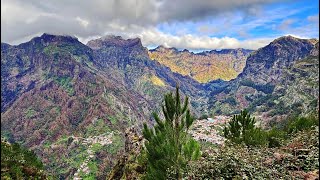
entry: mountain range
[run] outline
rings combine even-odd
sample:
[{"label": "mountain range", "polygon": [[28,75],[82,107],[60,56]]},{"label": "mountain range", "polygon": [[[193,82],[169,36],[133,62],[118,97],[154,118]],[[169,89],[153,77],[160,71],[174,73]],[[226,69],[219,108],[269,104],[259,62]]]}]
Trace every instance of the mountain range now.
[{"label": "mountain range", "polygon": [[[214,50],[197,53],[160,46],[152,50],[143,47],[140,39],[124,39],[119,36],[108,36],[92,40],[85,45],[75,37],[44,34],[27,42],[14,46],[1,42],[1,135],[12,141],[18,142],[34,150],[51,173],[64,179],[75,177],[80,167],[88,167],[85,176],[105,177],[114,164],[113,160],[124,147],[125,129],[134,125],[139,130],[143,123],[154,124],[151,113],[160,111],[163,94],[174,89],[178,83],[183,94],[190,97],[192,111],[196,116],[207,115],[211,116],[220,114],[227,115],[236,114],[246,107],[265,123],[272,118],[281,119],[291,113],[306,114],[319,111],[319,43],[317,39],[301,39],[290,36],[280,37],[266,46],[255,51],[243,49]],[[112,144],[100,144],[99,137],[112,138]]]}]

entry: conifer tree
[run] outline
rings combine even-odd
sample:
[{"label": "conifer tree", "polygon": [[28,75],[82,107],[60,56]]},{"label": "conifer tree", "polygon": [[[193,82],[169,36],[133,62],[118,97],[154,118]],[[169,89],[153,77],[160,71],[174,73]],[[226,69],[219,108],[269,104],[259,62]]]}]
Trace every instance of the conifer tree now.
[{"label": "conifer tree", "polygon": [[169,170],[171,175],[172,173],[175,179],[182,179],[182,173],[186,166],[188,161],[198,159],[200,156],[200,147],[198,143],[188,135],[188,131],[194,121],[194,117],[192,116],[188,107],[188,97],[185,97],[184,103],[182,105],[181,103],[179,91],[178,85],[176,88],[175,96],[171,93],[166,94],[164,97],[164,103],[162,106],[162,111],[165,118],[162,121],[157,114],[153,112],[153,116],[156,122],[155,128],[150,128],[144,123],[143,135],[146,140],[145,146],[147,154],[147,168],[146,179],[167,179]]},{"label": "conifer tree", "polygon": [[242,111],[241,111],[239,115],[234,115],[230,122],[229,123],[224,129],[224,136],[234,142],[238,143],[242,142],[246,142],[246,138],[249,137],[246,135],[247,133],[252,131],[255,127],[255,118],[250,115],[246,109]]}]

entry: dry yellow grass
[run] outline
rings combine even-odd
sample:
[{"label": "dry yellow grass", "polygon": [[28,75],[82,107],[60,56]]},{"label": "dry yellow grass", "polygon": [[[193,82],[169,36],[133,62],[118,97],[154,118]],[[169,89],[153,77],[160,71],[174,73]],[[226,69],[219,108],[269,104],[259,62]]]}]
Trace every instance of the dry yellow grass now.
[{"label": "dry yellow grass", "polygon": [[152,75],[150,79],[153,84],[159,86],[165,86],[165,84],[161,79],[154,75]]}]

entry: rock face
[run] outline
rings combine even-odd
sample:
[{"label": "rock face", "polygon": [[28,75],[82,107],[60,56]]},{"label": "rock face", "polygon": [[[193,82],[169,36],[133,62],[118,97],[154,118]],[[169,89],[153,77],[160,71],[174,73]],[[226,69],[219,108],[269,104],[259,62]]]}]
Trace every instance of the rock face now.
[{"label": "rock face", "polygon": [[122,155],[118,158],[117,164],[115,165],[107,178],[108,180],[119,179],[141,179],[146,170],[146,166],[142,167],[138,162],[138,158],[140,154],[143,149],[144,141],[145,141],[142,136],[134,127],[129,127],[125,132],[125,150]]},{"label": "rock face", "polygon": [[303,58],[311,54],[311,52],[315,47],[311,40],[304,39],[300,39],[290,36],[286,36],[278,38],[265,47],[258,50],[248,57],[246,64],[246,66],[243,71],[239,76],[248,78],[259,83],[263,83],[276,82],[282,74],[282,69],[286,69],[292,66],[294,62]]},{"label": "rock face", "polygon": [[108,36],[95,40],[90,41],[86,44],[93,49],[93,58],[97,68],[106,76],[127,87],[128,89],[139,92],[144,98],[151,101],[154,105],[149,108],[152,109],[160,108],[158,106],[162,99],[162,95],[169,90],[173,90],[178,83],[182,92],[189,96],[196,97],[192,100],[199,106],[194,107],[196,113],[205,108],[205,92],[203,86],[192,78],[191,77],[172,72],[169,68],[155,61],[151,61],[148,54],[148,50],[142,46],[140,39],[131,39],[125,40],[118,36]]},{"label": "rock face", "polygon": [[226,80],[230,80],[236,78],[239,73],[241,73],[245,65],[246,59],[248,55],[252,52],[252,50],[240,49],[226,49],[219,51],[214,50],[197,53],[190,52],[187,50],[179,51],[174,48],[167,48],[160,46],[155,49],[149,51],[150,58],[170,68],[174,72],[179,73],[183,75],[189,75],[194,79],[201,83],[206,83],[210,81],[219,79]]}]

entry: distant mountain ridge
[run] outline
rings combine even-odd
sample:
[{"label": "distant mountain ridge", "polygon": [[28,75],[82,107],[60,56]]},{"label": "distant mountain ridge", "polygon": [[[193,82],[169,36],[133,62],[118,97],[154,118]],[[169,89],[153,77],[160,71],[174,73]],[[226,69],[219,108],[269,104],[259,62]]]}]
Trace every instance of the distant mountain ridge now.
[{"label": "distant mountain ridge", "polygon": [[149,51],[149,55],[151,59],[155,60],[168,67],[173,71],[184,75],[188,75],[198,81],[202,83],[206,83],[210,81],[219,79],[226,80],[230,80],[236,78],[237,75],[242,72],[245,65],[247,56],[252,52],[252,50],[240,49],[224,49],[220,51],[214,50],[210,51],[206,51],[198,53],[189,52],[188,50],[179,51],[175,48],[166,48],[163,46],[158,46],[158,47]]}]

